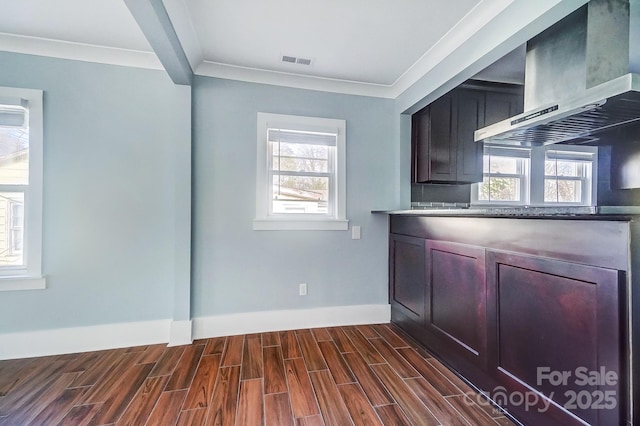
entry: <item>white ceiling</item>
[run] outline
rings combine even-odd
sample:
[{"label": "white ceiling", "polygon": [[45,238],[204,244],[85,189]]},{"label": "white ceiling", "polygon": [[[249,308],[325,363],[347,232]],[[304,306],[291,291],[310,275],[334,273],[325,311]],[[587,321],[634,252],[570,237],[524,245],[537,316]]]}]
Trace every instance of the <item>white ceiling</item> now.
[{"label": "white ceiling", "polygon": [[[244,0],[193,0],[186,3],[206,61],[223,64],[374,84],[391,85],[457,23],[478,4],[480,0],[460,0],[444,2],[440,0],[278,0],[265,1]],[[311,66],[282,63],[282,54],[312,59]]]},{"label": "white ceiling", "polygon": [[150,52],[152,49],[122,0],[23,0],[19,1],[9,0],[0,0],[0,32],[16,35],[91,45]]},{"label": "white ceiling", "polygon": [[[300,86],[300,81],[320,80],[344,87],[358,85],[375,89],[384,89],[402,86],[398,93],[434,67],[495,17],[519,0],[190,0],[162,0],[193,71],[197,74],[264,82],[289,80],[293,86]],[[0,50],[161,69],[159,61],[123,0],[0,0]],[[282,54],[312,59],[311,66],[282,63]],[[559,1],[545,0],[551,4]]]}]

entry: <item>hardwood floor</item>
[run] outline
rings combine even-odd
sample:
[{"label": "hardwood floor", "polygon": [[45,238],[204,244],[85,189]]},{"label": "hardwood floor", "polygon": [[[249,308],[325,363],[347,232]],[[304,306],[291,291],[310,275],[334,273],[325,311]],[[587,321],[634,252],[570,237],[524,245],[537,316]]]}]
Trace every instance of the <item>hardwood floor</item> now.
[{"label": "hardwood floor", "polygon": [[462,381],[391,324],[310,329],[223,337],[199,340],[188,346],[170,347],[158,345],[38,358],[0,361],[0,425],[233,425],[327,425],[507,425],[513,423],[489,406],[474,403],[476,394]]}]

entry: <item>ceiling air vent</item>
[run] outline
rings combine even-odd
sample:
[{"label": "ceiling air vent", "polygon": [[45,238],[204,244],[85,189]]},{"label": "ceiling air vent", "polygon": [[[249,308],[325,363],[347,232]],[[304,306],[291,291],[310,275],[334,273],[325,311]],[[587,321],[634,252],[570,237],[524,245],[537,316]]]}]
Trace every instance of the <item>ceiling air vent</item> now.
[{"label": "ceiling air vent", "polygon": [[304,65],[308,66],[311,65],[311,59],[304,58],[285,55],[283,55],[282,58],[282,62],[295,64]]}]

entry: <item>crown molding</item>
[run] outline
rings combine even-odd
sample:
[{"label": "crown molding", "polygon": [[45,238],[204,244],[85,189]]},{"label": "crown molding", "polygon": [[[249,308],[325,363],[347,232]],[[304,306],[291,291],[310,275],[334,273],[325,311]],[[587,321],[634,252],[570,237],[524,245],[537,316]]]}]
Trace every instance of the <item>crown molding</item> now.
[{"label": "crown molding", "polygon": [[[402,93],[394,93],[398,113],[411,114],[430,103],[442,95],[465,81],[508,53],[581,6],[589,0],[538,0],[534,2],[526,0],[513,0],[505,4],[503,0],[496,0],[496,9],[492,9],[495,15],[459,45],[416,80],[412,78],[412,83]],[[498,2],[505,6],[498,12]],[[399,84],[395,89],[400,89]]]},{"label": "crown molding", "polygon": [[[162,0],[170,22],[166,24],[172,27],[189,64],[195,75],[310,90],[398,100],[400,111],[433,99],[471,76],[572,10],[588,0],[540,0],[534,3],[527,0],[483,0],[391,85],[337,79],[230,65],[203,60],[203,55],[194,26],[189,16],[185,0]],[[0,33],[0,50],[92,62],[160,70],[164,69],[155,52],[131,50]]]},{"label": "crown molding", "polygon": [[453,27],[430,49],[391,85],[393,94],[393,99],[397,97],[419,80],[430,72],[453,52],[474,36],[474,35],[515,1],[513,0],[484,0],[479,3],[470,11]]},{"label": "crown molding", "polygon": [[82,61],[149,69],[160,70],[164,69],[154,52],[139,51],[71,42],[34,37],[0,33],[0,51],[4,51]]},{"label": "crown molding", "polygon": [[384,98],[394,98],[392,86],[367,83],[297,74],[235,66],[215,62],[203,61],[196,69],[194,73],[197,75],[264,84],[327,92]]}]

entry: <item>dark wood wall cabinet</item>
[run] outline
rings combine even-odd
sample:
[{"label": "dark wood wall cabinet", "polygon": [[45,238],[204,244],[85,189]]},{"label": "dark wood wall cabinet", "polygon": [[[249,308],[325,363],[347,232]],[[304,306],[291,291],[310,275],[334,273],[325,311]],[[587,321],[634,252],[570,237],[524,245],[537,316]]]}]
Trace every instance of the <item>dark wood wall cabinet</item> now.
[{"label": "dark wood wall cabinet", "polygon": [[638,391],[637,355],[631,353],[631,336],[639,332],[640,323],[628,313],[640,308],[640,297],[632,295],[631,268],[637,257],[632,255],[640,227],[634,219],[596,220],[445,217],[392,215],[390,241],[390,297],[392,320],[473,385],[484,392],[508,413],[526,425],[640,425]]},{"label": "dark wood wall cabinet", "polygon": [[474,142],[473,133],[477,129],[502,120],[522,112],[523,100],[521,89],[501,88],[462,87],[453,90],[419,111],[412,115],[412,178],[414,183],[469,183],[482,181],[482,154],[483,144]]}]

